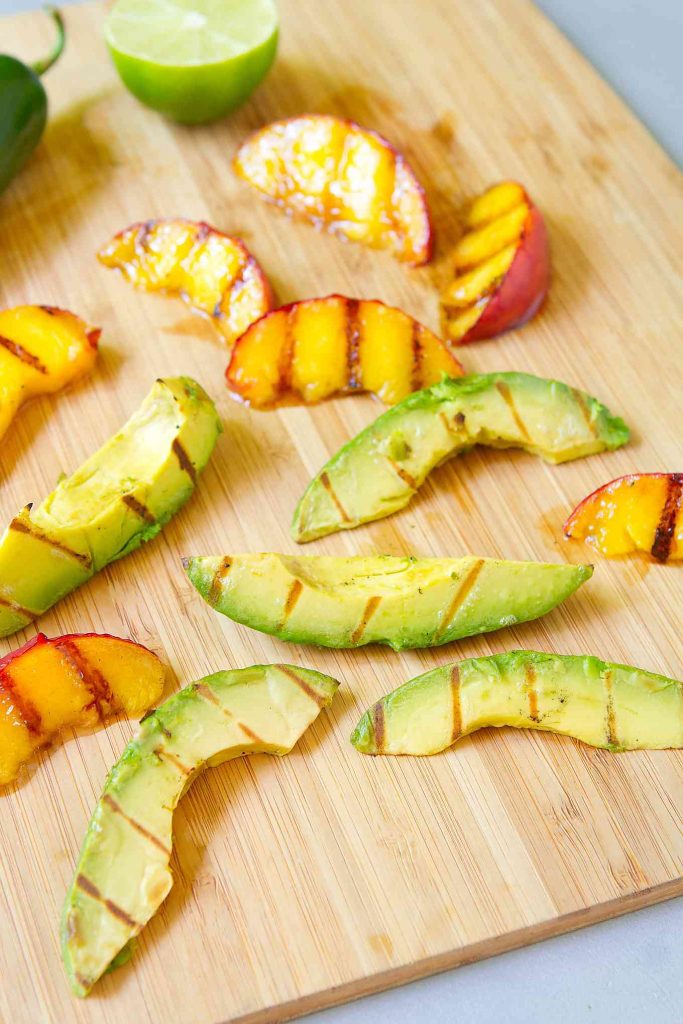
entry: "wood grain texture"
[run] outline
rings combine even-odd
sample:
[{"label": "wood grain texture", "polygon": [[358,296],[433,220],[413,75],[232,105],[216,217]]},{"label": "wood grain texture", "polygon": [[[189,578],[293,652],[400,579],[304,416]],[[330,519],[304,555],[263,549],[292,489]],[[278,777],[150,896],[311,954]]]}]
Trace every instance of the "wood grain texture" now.
[{"label": "wood grain texture", "polygon": [[[0,448],[0,518],[6,522],[25,502],[45,496],[61,471],[71,471],[135,409],[157,375],[195,375],[216,399],[226,428],[195,497],[154,542],[112,567],[39,620],[44,632],[103,630],[145,643],[171,664],[173,688],[210,671],[279,659],[319,668],[344,680],[336,700],[287,759],[248,758],[205,774],[184,800],[176,816],[175,888],[144,932],[134,962],[103,980],[85,1004],[70,999],[59,959],[56,923],[88,818],[109,768],[133,730],[126,720],[66,741],[41,757],[30,777],[0,799],[0,1019],[18,1024],[147,1024],[277,1020],[621,912],[683,891],[683,754],[662,752],[615,756],[552,736],[487,729],[432,760],[362,758],[347,742],[358,717],[378,696],[421,671],[450,660],[522,646],[564,653],[588,652],[680,677],[683,582],[680,567],[653,565],[644,558],[598,563],[594,579],[547,619],[429,652],[333,651],[287,646],[214,615],[191,588],[180,567],[181,555],[295,549],[287,533],[291,513],[312,472],[380,410],[371,398],[341,398],[318,408],[252,414],[229,399],[223,384],[226,355],[213,329],[175,301],[136,292],[93,259],[97,246],[135,219],[177,215],[204,220],[243,237],[266,268],[282,302],[336,291],[394,303],[436,329],[444,259],[464,199],[504,176],[519,178],[548,218],[555,276],[542,316],[514,334],[462,350],[469,370],[518,369],[560,377],[597,395],[633,425],[634,443],[618,452],[553,468],[521,453],[474,451],[435,472],[409,507],[393,518],[307,546],[307,553],[405,553],[592,561],[589,549],[562,541],[560,523],[577,501],[604,481],[633,470],[680,470],[682,194],[678,172],[633,116],[548,22],[525,0],[414,4],[407,0],[321,7],[319,0],[282,0],[282,49],[273,73],[247,106],[226,123],[192,130],[172,126],[137,104],[119,85],[101,44],[101,7],[68,9],[70,40],[65,60],[46,78],[53,116],[40,151],[0,201],[0,303],[41,302],[65,306],[104,328],[100,361],[92,377],[63,395],[35,401],[22,411]],[[246,132],[271,119],[309,110],[340,113],[378,129],[406,152],[429,192],[437,234],[437,261],[420,271],[316,232],[264,204],[230,172],[229,159]],[[36,14],[2,21],[2,48],[33,57],[50,41],[47,20]],[[0,642],[3,654],[34,632]]]}]

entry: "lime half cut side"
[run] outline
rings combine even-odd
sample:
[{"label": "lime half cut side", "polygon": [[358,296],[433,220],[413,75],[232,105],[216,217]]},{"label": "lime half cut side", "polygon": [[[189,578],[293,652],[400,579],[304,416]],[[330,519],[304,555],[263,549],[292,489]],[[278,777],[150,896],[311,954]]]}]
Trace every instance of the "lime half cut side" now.
[{"label": "lime half cut side", "polygon": [[104,30],[106,42],[122,82],[142,103],[181,123],[202,123],[222,117],[245,102],[269,70],[276,53],[278,34],[278,16],[274,0],[117,0],[106,19]]}]

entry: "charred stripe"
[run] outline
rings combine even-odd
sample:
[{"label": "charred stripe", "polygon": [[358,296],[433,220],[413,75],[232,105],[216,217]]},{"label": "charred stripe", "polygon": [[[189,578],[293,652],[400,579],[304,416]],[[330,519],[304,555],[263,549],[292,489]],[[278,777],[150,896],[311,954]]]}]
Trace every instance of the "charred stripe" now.
[{"label": "charred stripe", "polygon": [[222,585],[229,572],[232,565],[232,558],[225,556],[222,559],[212,579],[208,595],[208,603],[214,606],[220,598],[222,590]]},{"label": "charred stripe", "polygon": [[360,301],[356,299],[346,299],[346,331],[348,386],[349,390],[360,390],[362,386],[360,363],[360,345],[361,337],[360,333],[359,312]]},{"label": "charred stripe", "polygon": [[478,559],[467,574],[461,581],[441,622],[434,635],[434,639],[438,640],[445,632],[474,585],[481,570],[484,564],[484,559]]},{"label": "charred stripe", "polygon": [[320,476],[320,483],[327,492],[334,504],[343,522],[349,522],[350,518],[345,510],[332,485],[327,472],[323,472]]},{"label": "charred stripe", "polygon": [[33,524],[28,522],[24,519],[16,517],[9,523],[9,529],[18,532],[27,534],[37,540],[47,544],[52,547],[73,558],[81,564],[87,569],[90,569],[92,565],[92,560],[90,556],[75,551],[64,544],[50,537]]},{"label": "charred stripe", "polygon": [[520,434],[525,441],[530,441],[531,439],[528,431],[515,404],[509,387],[504,381],[498,380],[495,385],[496,389],[503,399],[509,410],[515,424]]},{"label": "charred stripe", "polygon": [[104,897],[96,885],[92,882],[83,874],[78,874],[74,885],[91,898],[106,908],[111,915],[115,917],[130,927],[138,930],[140,926],[126,911],[113,901]]},{"label": "charred stripe", "polygon": [[140,518],[149,524],[153,524],[156,522],[155,518],[146,506],[131,494],[127,494],[122,496],[123,503]]},{"label": "charred stripe", "polygon": [[103,718],[107,710],[114,710],[118,705],[106,678],[99,670],[92,666],[73,640],[66,640],[56,645],[56,649],[60,652],[71,665],[86,687],[92,698],[86,709],[95,708],[99,717]]},{"label": "charred stripe", "polygon": [[372,710],[372,722],[375,745],[375,752],[381,754],[384,750],[386,738],[386,726],[384,706],[382,701],[378,701],[374,706]]},{"label": "charred stripe", "polygon": [[351,643],[355,645],[359,643],[365,631],[370,620],[375,613],[382,599],[380,596],[371,596],[367,602],[364,609],[360,620],[350,637]]},{"label": "charred stripe", "polygon": [[462,716],[460,684],[460,673],[458,665],[454,665],[451,670],[450,679],[450,684],[452,703],[452,717],[451,744],[455,743],[462,734]]},{"label": "charred stripe", "polygon": [[419,485],[416,478],[401,466],[389,456],[385,456],[391,467],[396,474],[407,486],[413,490],[417,490]]},{"label": "charred stripe", "polygon": [[412,327],[412,351],[413,357],[411,386],[413,391],[420,390],[423,386],[422,368],[423,350],[422,338],[423,334],[423,326],[418,322],[413,320]]},{"label": "charred stripe", "polygon": [[533,664],[527,662],[524,669],[525,683],[529,708],[529,719],[538,724],[539,720],[537,682],[537,677],[536,670]]},{"label": "charred stripe", "polygon": [[42,733],[42,717],[36,706],[29,700],[25,698],[17,688],[8,668],[0,670],[0,688],[4,690],[10,698],[14,707],[30,733],[38,738]]},{"label": "charred stripe", "polygon": [[190,478],[195,486],[197,482],[197,474],[194,466],[183,446],[179,439],[175,438],[172,444],[172,449],[177,458],[181,468]]},{"label": "charred stripe", "polygon": [[619,746],[616,729],[616,725],[613,688],[613,674],[611,670],[606,670],[603,675],[603,683],[605,694],[605,735],[608,746]]},{"label": "charred stripe", "polygon": [[286,675],[301,689],[320,707],[324,707],[326,702],[325,698],[320,695],[305,679],[300,676],[289,666],[282,664],[277,664],[273,667],[277,668]]},{"label": "charred stripe", "polygon": [[681,502],[683,495],[683,474],[677,473],[669,475],[667,483],[667,491],[659,522],[656,528],[651,553],[654,558],[661,562],[665,562],[669,557],[673,543],[678,513],[681,507]]},{"label": "charred stripe", "polygon": [[18,343],[4,336],[0,335],[0,347],[7,351],[18,360],[40,373],[44,375],[48,375],[48,370],[35,355],[31,353]]},{"label": "charred stripe", "polygon": [[170,858],[171,854],[171,850],[155,835],[139,822],[126,813],[121,806],[109,793],[105,793],[102,798],[102,802],[108,805],[113,812],[122,818],[137,832],[158,848]]},{"label": "charred stripe", "polygon": [[303,590],[303,584],[299,579],[295,579],[290,586],[285,603],[281,620],[277,628],[279,630],[283,629],[297,602]]}]

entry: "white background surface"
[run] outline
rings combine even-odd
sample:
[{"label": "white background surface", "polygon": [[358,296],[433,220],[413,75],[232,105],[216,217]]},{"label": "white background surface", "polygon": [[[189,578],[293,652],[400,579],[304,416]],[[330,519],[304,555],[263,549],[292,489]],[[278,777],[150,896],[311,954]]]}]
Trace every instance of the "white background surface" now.
[{"label": "white background surface", "polygon": [[[419,1020],[431,1024],[598,1024],[683,1024],[683,899],[679,899],[460,969],[306,1018],[310,1024],[410,1024]],[[539,4],[631,106],[674,158],[683,161],[683,0],[540,0]],[[0,0],[0,14],[40,7],[40,0]],[[475,3],[479,0],[453,0],[462,3]]]}]

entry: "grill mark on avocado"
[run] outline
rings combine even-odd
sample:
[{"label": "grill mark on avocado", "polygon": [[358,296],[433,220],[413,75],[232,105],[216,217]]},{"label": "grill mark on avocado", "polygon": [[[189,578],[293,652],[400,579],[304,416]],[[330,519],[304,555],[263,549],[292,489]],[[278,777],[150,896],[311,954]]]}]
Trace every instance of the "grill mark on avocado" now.
[{"label": "grill mark on avocado", "polygon": [[582,392],[576,389],[570,389],[588,429],[593,436],[597,436],[597,429],[596,424],[591,415],[590,410],[586,402],[585,397]]},{"label": "grill mark on avocado", "polygon": [[40,613],[30,611],[22,606],[11,600],[0,596],[0,607],[6,607],[20,615],[25,616],[29,621],[33,621]]},{"label": "grill mark on avocado", "polygon": [[406,470],[401,467],[398,463],[389,456],[385,456],[386,460],[397,475],[404,483],[413,490],[417,490],[419,485],[415,477]]},{"label": "grill mark on avocado", "polygon": [[222,559],[212,579],[208,594],[208,600],[211,605],[215,605],[220,598],[222,589],[222,584],[225,578],[228,574],[232,565],[232,558],[225,556]]},{"label": "grill mark on avocado", "polygon": [[295,579],[291,585],[285,603],[281,620],[278,625],[277,629],[282,630],[293,610],[303,590],[303,584],[299,579]]},{"label": "grill mark on avocado", "polygon": [[86,705],[85,710],[95,707],[99,717],[104,718],[106,705],[113,709],[118,705],[105,676],[97,669],[92,666],[86,657],[79,649],[75,642],[71,640],[66,640],[56,645],[56,649],[66,658],[82,681],[92,698],[90,703]]},{"label": "grill mark on avocado", "polygon": [[421,324],[417,321],[413,321],[412,326],[412,333],[411,340],[413,357],[411,387],[414,392],[422,387],[422,360],[423,356],[422,335],[423,329]]},{"label": "grill mark on avocado", "polygon": [[673,542],[677,516],[680,508],[683,495],[683,474],[675,473],[669,475],[667,483],[667,492],[660,519],[656,528],[651,553],[654,558],[661,562],[665,562],[669,558]]},{"label": "grill mark on avocado", "polygon": [[613,687],[613,673],[610,668],[603,673],[603,683],[605,694],[605,708],[606,712],[605,727],[605,735],[608,746],[613,747],[619,745],[616,728]]},{"label": "grill mark on avocado", "polygon": [[48,375],[49,371],[38,358],[18,343],[4,336],[0,335],[0,348],[4,349],[21,362],[43,375]]},{"label": "grill mark on avocado", "polygon": [[235,718],[234,714],[222,704],[214,692],[205,683],[197,683],[195,686],[195,692],[201,697],[216,707],[228,718],[234,721],[238,728],[249,738],[253,741],[262,744],[264,740],[243,723]]},{"label": "grill mark on avocado", "polygon": [[360,353],[361,333],[358,315],[360,303],[358,299],[346,299],[346,330],[348,385],[349,390],[360,390],[362,386],[360,370]]},{"label": "grill mark on avocado", "polygon": [[484,564],[484,559],[478,559],[472,567],[469,572],[461,581],[441,622],[434,635],[434,641],[438,640],[445,632],[474,585],[481,570]]},{"label": "grill mark on avocado", "polygon": [[495,384],[496,389],[503,399],[510,412],[516,426],[520,434],[525,441],[531,441],[531,438],[518,410],[514,402],[509,386],[503,381],[498,380]]},{"label": "grill mark on avocado", "polygon": [[136,831],[159,849],[170,858],[171,850],[155,835],[139,822],[128,814],[121,806],[109,793],[105,793],[102,798],[102,802],[107,804],[113,812],[121,817]]},{"label": "grill mark on avocado", "polygon": [[153,753],[161,760],[165,760],[179,771],[186,776],[191,775],[194,769],[186,765],[173,753],[161,746],[154,747]]},{"label": "grill mark on avocado", "polygon": [[42,733],[42,717],[36,706],[29,700],[23,696],[12,677],[8,667],[0,670],[0,688],[5,690],[18,714],[30,734],[35,737],[40,737]]},{"label": "grill mark on avocado", "polygon": [[381,700],[374,705],[372,712],[372,723],[375,746],[375,753],[380,754],[384,751],[386,736],[386,726],[384,706]]},{"label": "grill mark on avocado", "polygon": [[363,611],[360,621],[352,633],[350,639],[352,644],[358,644],[361,639],[370,620],[376,611],[382,599],[380,596],[371,596],[368,600]]},{"label": "grill mark on avocado", "polygon": [[535,723],[540,722],[538,707],[538,694],[536,686],[537,680],[537,675],[535,667],[530,663],[527,662],[524,667],[525,683],[529,707],[529,719]]},{"label": "grill mark on avocado", "polygon": [[178,460],[180,467],[190,478],[195,486],[197,482],[197,474],[195,468],[183,446],[179,439],[175,438],[172,443],[172,449]]},{"label": "grill mark on avocado", "polygon": [[145,505],[131,494],[126,494],[122,496],[122,502],[141,519],[148,524],[152,525],[156,523],[156,519]]},{"label": "grill mark on avocado", "polygon": [[350,518],[346,512],[331,483],[327,471],[320,474],[320,483],[327,492],[334,504],[343,522],[350,522]]},{"label": "grill mark on avocado", "polygon": [[298,686],[321,708],[325,706],[326,702],[325,698],[320,695],[309,683],[288,666],[279,663],[274,666],[286,675]]},{"label": "grill mark on avocado", "polygon": [[18,532],[27,534],[35,539],[47,544],[52,547],[71,557],[77,561],[87,569],[92,569],[92,561],[91,556],[77,552],[60,542],[47,535],[32,523],[28,523],[24,520],[16,517],[9,523],[9,529]]},{"label": "grill mark on avocado", "polygon": [[113,901],[103,896],[97,886],[83,874],[78,874],[75,881],[76,887],[108,910],[110,914],[120,920],[128,926],[135,929],[139,929],[141,927],[126,911]]},{"label": "grill mark on avocado", "polygon": [[462,734],[462,715],[460,685],[460,673],[458,665],[454,665],[451,670],[450,679],[450,683],[452,702],[452,714],[451,745],[457,741]]}]

